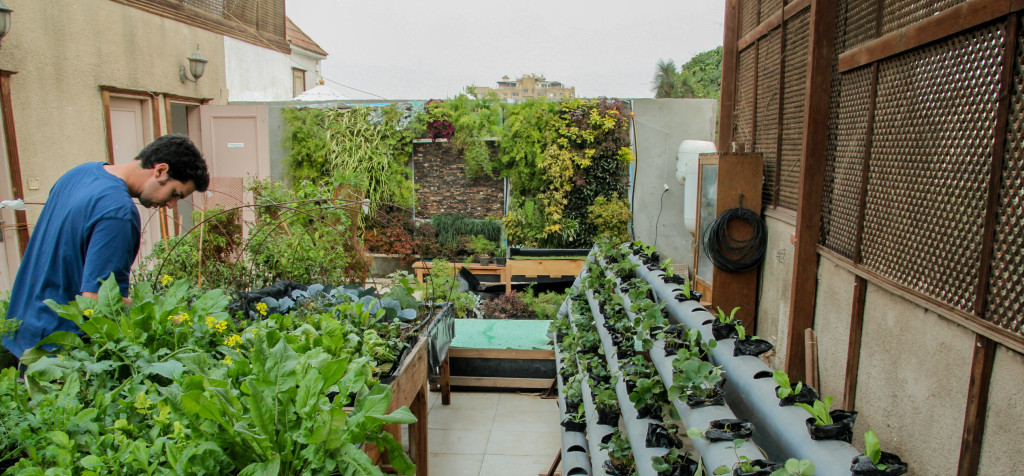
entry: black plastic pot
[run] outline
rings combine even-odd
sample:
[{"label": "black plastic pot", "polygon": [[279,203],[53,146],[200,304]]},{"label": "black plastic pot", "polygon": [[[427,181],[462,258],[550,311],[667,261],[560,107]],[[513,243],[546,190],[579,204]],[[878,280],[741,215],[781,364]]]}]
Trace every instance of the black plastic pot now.
[{"label": "black plastic pot", "polygon": [[[814,401],[819,399],[819,396],[815,390],[807,385],[803,385],[799,393],[788,395],[787,397],[780,399],[779,406],[791,406],[797,403],[801,403],[809,405],[813,405]],[[778,393],[778,389],[781,387],[776,387],[776,396]]]},{"label": "black plastic pot", "polygon": [[712,335],[715,340],[722,340],[738,336],[736,328],[736,321],[726,324],[717,319],[712,322]]},{"label": "black plastic pot", "polygon": [[597,412],[598,418],[597,423],[602,425],[613,426],[618,425],[619,415],[617,408],[612,407],[612,408],[597,406]]},{"label": "black plastic pot", "polygon": [[685,283],[685,278],[680,275],[676,275],[668,276],[667,275],[662,277],[663,281],[667,283],[676,284],[681,285]]},{"label": "black plastic pot", "polygon": [[577,432],[585,432],[587,428],[586,421],[574,421],[568,418],[561,420],[561,426],[565,428],[566,431]]},{"label": "black plastic pot", "polygon": [[779,463],[775,464],[769,463],[768,461],[762,459],[758,459],[750,461],[751,465],[761,468],[749,472],[743,471],[738,467],[734,469],[733,474],[735,476],[768,476],[777,469],[784,467],[784,464]]},{"label": "black plastic pot", "polygon": [[646,447],[651,448],[678,448],[682,447],[683,443],[678,437],[670,432],[665,426],[654,423],[649,423],[645,441]]},{"label": "black plastic pot", "polygon": [[734,345],[733,355],[734,357],[743,356],[758,356],[769,351],[773,348],[772,344],[762,339],[745,339],[743,340],[737,340]]},{"label": "black plastic pot", "polygon": [[748,438],[753,434],[754,429],[753,424],[746,420],[740,419],[723,419],[721,420],[714,420],[710,422],[709,427],[704,434],[707,439],[712,442],[723,441],[729,441]]},{"label": "black plastic pot", "polygon": [[638,418],[647,419],[647,418],[661,420],[662,416],[660,413],[660,407],[656,404],[650,404],[636,408]]},{"label": "black plastic pot", "polygon": [[856,419],[857,411],[850,412],[839,410],[834,410],[830,412],[834,424],[826,425],[816,425],[813,417],[807,419],[806,424],[812,440],[835,440],[844,441],[848,443],[852,443],[852,429]]},{"label": "black plastic pot", "polygon": [[886,470],[879,470],[867,455],[860,455],[853,459],[850,470],[854,476],[898,476],[908,473],[908,467],[907,463],[903,462],[899,456],[882,451],[880,456],[879,463],[886,465]]},{"label": "black plastic pot", "polygon": [[602,465],[602,469],[610,476],[630,476],[631,472],[627,466],[623,465],[617,465],[613,464],[611,460],[606,460]]},{"label": "black plastic pot", "polygon": [[699,466],[698,462],[689,458],[685,458],[680,462],[672,466],[670,470],[666,472],[658,472],[657,476],[696,476]]},{"label": "black plastic pot", "polygon": [[572,402],[568,400],[565,401],[566,406],[566,414],[576,414],[578,411],[581,403],[577,402]]}]

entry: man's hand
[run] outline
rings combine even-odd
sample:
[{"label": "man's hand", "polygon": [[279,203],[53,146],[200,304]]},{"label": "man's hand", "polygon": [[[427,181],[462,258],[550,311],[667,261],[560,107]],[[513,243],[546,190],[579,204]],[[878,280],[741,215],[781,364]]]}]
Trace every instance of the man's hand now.
[{"label": "man's hand", "polygon": [[[98,301],[98,293],[88,292],[82,292],[82,296],[93,299]],[[130,305],[131,303],[131,298],[127,297],[122,297],[123,301],[125,305]]]}]

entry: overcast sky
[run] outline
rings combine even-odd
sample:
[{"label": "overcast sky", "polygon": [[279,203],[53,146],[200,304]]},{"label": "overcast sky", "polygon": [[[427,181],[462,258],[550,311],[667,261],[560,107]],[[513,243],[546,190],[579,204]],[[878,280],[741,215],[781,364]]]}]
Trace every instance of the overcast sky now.
[{"label": "overcast sky", "polygon": [[653,98],[650,86],[658,59],[671,59],[681,65],[695,54],[722,45],[725,0],[552,0],[532,2],[477,0],[286,0],[287,15],[330,55],[321,65],[329,86],[351,98],[374,98],[353,88],[391,99],[445,99],[463,92],[466,85],[493,86],[504,75],[514,78],[532,72],[574,87],[579,97]]}]

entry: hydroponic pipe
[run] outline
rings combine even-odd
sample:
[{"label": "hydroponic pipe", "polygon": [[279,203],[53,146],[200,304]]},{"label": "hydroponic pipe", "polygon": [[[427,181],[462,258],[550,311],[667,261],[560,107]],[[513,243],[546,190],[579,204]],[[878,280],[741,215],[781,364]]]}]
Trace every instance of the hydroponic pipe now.
[{"label": "hydroponic pipe", "polygon": [[[773,461],[782,462],[789,458],[808,459],[814,462],[817,476],[850,476],[851,460],[861,453],[846,442],[831,440],[812,440],[804,422],[810,415],[799,407],[781,407],[775,389],[775,383],[771,378],[772,370],[759,358],[751,356],[733,357],[732,352],[735,339],[720,339],[711,359],[723,368],[727,380],[725,394],[728,403],[740,417],[751,421],[758,430],[755,434],[755,440]],[[658,298],[666,303],[671,320],[687,327],[700,330],[702,340],[707,341],[711,339],[711,322],[716,318],[695,301],[678,302],[674,299],[680,288],[663,280],[663,271],[650,271],[632,254],[629,259],[638,264],[637,273],[650,284]],[[760,372],[768,378],[754,378]]]},{"label": "hydroponic pipe", "polygon": [[[737,461],[739,456],[744,456],[752,460],[763,458],[761,452],[752,444],[745,445],[738,449],[734,449],[732,442],[713,442],[703,439],[691,439],[695,450],[704,462],[704,466],[711,471],[723,465],[731,468]],[[677,399],[671,402],[680,416],[680,420],[687,429],[694,427],[704,429],[709,428],[711,421],[716,420],[737,418],[732,409],[726,405],[702,407],[694,409]],[[664,351],[663,341],[655,341],[649,354],[666,389],[672,385],[674,369],[672,363],[674,356],[667,356]],[[631,300],[620,292],[620,296],[627,314],[635,323],[638,318],[631,310],[632,306]],[[606,275],[620,282],[616,289],[620,289],[621,281],[606,271]],[[755,424],[755,436],[758,428]]]},{"label": "hydroponic pipe", "polygon": [[[561,431],[561,448],[563,475],[589,475],[593,474],[589,455],[586,434],[582,432],[568,431],[562,426]],[[558,393],[558,402],[560,421],[564,421],[567,417],[564,385],[560,373],[556,369],[556,377]],[[561,355],[556,344],[555,348],[556,368],[562,368],[562,362]]]},{"label": "hydroponic pipe", "polygon": [[620,410],[627,432],[627,436],[630,442],[638,473],[642,476],[657,476],[657,472],[653,469],[651,458],[655,456],[663,456],[670,451],[666,448],[650,448],[646,446],[646,439],[649,423],[662,423],[649,418],[639,418],[638,414],[629,398],[625,386],[625,378],[619,369],[615,346],[613,345],[609,334],[604,327],[604,320],[591,290],[587,290],[586,295],[605,354],[605,358],[610,374],[617,377],[615,387]]}]

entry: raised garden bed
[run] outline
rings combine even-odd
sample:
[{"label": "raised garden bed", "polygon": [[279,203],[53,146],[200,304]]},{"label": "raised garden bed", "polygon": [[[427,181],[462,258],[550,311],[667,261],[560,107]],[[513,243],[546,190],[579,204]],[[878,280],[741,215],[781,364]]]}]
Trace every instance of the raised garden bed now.
[{"label": "raised garden bed", "polygon": [[469,387],[549,389],[555,375],[554,350],[546,333],[551,321],[541,320],[466,319],[456,319],[455,324],[455,337],[449,352],[451,385]]}]

